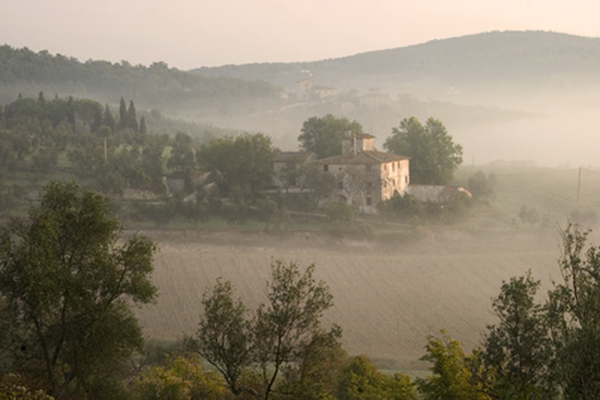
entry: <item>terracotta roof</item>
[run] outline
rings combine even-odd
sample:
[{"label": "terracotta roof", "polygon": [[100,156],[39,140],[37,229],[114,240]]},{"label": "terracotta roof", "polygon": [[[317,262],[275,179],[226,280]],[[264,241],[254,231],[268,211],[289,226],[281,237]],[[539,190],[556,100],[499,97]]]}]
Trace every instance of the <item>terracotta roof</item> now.
[{"label": "terracotta roof", "polygon": [[380,164],[410,159],[410,157],[402,156],[390,153],[375,151],[360,151],[357,155],[351,154],[345,154],[326,158],[318,160],[317,161],[322,164],[356,164],[360,165],[371,164]]},{"label": "terracotta roof", "polygon": [[315,154],[310,152],[295,152],[289,151],[287,152],[278,152],[275,156],[274,161],[277,162],[300,161],[306,161],[315,158]]}]

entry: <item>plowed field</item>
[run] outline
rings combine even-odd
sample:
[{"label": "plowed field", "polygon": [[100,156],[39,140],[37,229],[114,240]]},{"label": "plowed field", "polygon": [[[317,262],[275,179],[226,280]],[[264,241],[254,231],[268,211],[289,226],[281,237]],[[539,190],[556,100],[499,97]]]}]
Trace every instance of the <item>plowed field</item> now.
[{"label": "plowed field", "polygon": [[316,263],[318,278],[326,281],[334,297],[335,305],[326,316],[326,323],[335,322],[343,328],[343,343],[349,354],[366,354],[383,366],[391,368],[419,369],[425,366],[418,360],[424,353],[423,347],[428,335],[437,335],[442,328],[469,349],[481,342],[486,325],[496,321],[491,309],[491,298],[497,295],[502,281],[531,269],[535,277],[543,282],[542,298],[552,279],[560,280],[557,260],[560,254],[558,233],[555,229],[545,232],[488,234],[447,231],[434,232],[423,240],[392,245],[339,241],[325,237],[299,235],[281,238],[266,235],[229,233],[149,233],[159,242],[160,250],[156,258],[154,280],[161,293],[157,303],[137,310],[147,337],[174,340],[195,331],[201,309],[200,302],[204,291],[212,287],[217,277],[229,280],[235,285],[238,295],[252,308],[264,299],[265,283],[268,278],[271,259],[296,260],[303,266]]}]

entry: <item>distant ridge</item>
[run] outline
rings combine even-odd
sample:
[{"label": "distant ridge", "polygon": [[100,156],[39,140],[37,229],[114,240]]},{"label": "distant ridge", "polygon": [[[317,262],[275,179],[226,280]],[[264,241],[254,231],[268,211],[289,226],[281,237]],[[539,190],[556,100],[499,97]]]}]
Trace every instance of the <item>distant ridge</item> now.
[{"label": "distant ridge", "polygon": [[[299,78],[308,77],[320,84],[348,90],[353,89],[365,90],[371,87],[377,87],[413,93],[424,93],[428,95],[450,87],[456,87],[462,90],[489,86],[530,90],[544,88],[559,90],[600,84],[600,39],[545,31],[494,31],[485,33],[431,41],[405,47],[367,52],[340,58],[309,62],[248,64],[196,69],[192,71],[206,76],[222,76],[264,80],[291,90]],[[302,75],[301,70],[312,72],[310,76]]]}]

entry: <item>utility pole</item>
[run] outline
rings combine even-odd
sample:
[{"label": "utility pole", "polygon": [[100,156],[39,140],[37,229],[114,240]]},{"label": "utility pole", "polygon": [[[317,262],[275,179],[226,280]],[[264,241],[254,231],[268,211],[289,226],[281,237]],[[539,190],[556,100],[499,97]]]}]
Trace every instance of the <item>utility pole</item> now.
[{"label": "utility pole", "polygon": [[577,204],[579,204],[580,197],[581,179],[582,168],[580,165],[578,173],[578,178],[577,195]]}]

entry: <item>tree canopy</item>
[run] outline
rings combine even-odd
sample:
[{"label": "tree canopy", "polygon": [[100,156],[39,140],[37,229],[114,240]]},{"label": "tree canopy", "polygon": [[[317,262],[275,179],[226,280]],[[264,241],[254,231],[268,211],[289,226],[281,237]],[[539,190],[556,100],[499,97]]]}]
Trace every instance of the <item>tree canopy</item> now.
[{"label": "tree canopy", "polygon": [[455,171],[462,162],[462,146],[454,143],[442,122],[430,117],[423,126],[416,117],[411,117],[401,121],[400,126],[392,129],[392,134],[384,144],[384,148],[393,153],[411,157],[410,164],[411,183],[418,184],[444,185],[451,182]]},{"label": "tree canopy", "polygon": [[149,280],[153,267],[154,243],[141,235],[122,240],[118,221],[110,215],[108,200],[99,194],[84,190],[75,183],[50,183],[45,187],[40,205],[31,209],[27,220],[15,220],[0,232],[0,295],[6,305],[2,316],[12,322],[10,331],[2,337],[4,348],[10,349],[12,366],[28,374],[52,395],[84,396],[93,392],[97,396],[118,389],[127,360],[134,351],[140,350],[143,342],[140,327],[130,308],[131,303],[148,303],[156,297],[156,289]]},{"label": "tree canopy", "polygon": [[533,279],[529,270],[526,275],[516,278],[511,278],[509,282],[503,282],[500,294],[493,301],[492,306],[501,323],[497,325],[488,326],[488,333],[485,338],[483,358],[486,367],[495,370],[495,391],[505,397],[513,397],[516,393],[527,394],[529,399],[544,399],[551,398],[554,393],[548,374],[552,352],[548,332],[548,325],[544,315],[544,308],[535,302],[535,296],[541,283]]},{"label": "tree canopy", "polygon": [[254,195],[260,190],[271,184],[272,174],[272,162],[275,154],[270,137],[263,134],[244,134],[236,137],[228,136],[211,141],[200,150],[200,162],[210,171],[222,191],[226,194],[233,190],[248,192]]},{"label": "tree canopy", "polygon": [[[205,296],[202,302],[204,311],[196,338],[198,352],[221,372],[233,393],[238,394],[244,389],[253,392],[266,400],[276,391],[279,383],[288,390],[293,389],[305,394],[308,389],[305,384],[307,379],[324,390],[322,382],[314,371],[335,358],[339,348],[340,328],[334,325],[329,332],[321,328],[321,319],[325,310],[332,306],[332,297],[325,283],[314,279],[314,265],[309,265],[303,272],[295,262],[286,263],[275,259],[271,266],[271,280],[267,282],[267,302],[260,304],[253,318],[248,314],[242,300],[233,300],[231,283],[218,281],[212,292]],[[256,379],[262,383],[258,390],[241,387],[240,380],[243,370],[252,365],[256,368]],[[278,379],[284,373],[286,381],[278,383]],[[318,354],[330,354],[319,358]]]},{"label": "tree canopy", "polygon": [[345,131],[362,132],[362,125],[355,120],[351,121],[346,118],[335,118],[332,114],[328,114],[323,117],[312,117],[304,122],[301,131],[302,132],[298,137],[302,149],[315,153],[318,158],[324,158],[341,154],[341,148],[343,135]]}]

